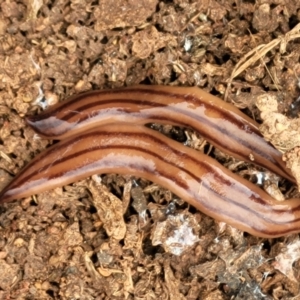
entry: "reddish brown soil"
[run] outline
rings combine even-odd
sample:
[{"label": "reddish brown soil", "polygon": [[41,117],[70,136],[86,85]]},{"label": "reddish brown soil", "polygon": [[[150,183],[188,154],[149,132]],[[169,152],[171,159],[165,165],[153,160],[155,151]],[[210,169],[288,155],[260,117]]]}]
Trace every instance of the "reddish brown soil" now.
[{"label": "reddish brown soil", "polygon": [[[28,162],[38,153],[50,145],[51,141],[38,139],[24,121],[25,114],[37,114],[42,108],[35,103],[41,89],[47,102],[51,104],[64,99],[70,95],[97,88],[114,88],[141,83],[171,85],[198,86],[222,98],[236,105],[260,123],[260,113],[255,105],[256,95],[266,91],[275,96],[279,103],[278,113],[290,113],[290,104],[297,99],[299,92],[297,75],[300,78],[299,39],[289,41],[284,52],[278,44],[231,80],[229,90],[227,85],[237,63],[249,52],[259,46],[284,36],[300,22],[300,2],[296,0],[197,0],[160,1],[156,0],[72,1],[56,0],[31,0],[23,1],[1,0],[0,5],[0,177],[2,187]],[[97,176],[20,201],[2,205],[0,211],[0,299],[189,299],[299,299],[300,262],[297,255],[288,257],[289,246],[294,245],[299,253],[298,236],[268,240],[251,236],[219,223],[188,206],[169,191],[142,179],[116,175],[102,175],[102,185]],[[155,125],[159,130],[180,141],[188,136],[188,143],[197,149],[208,151],[224,165],[241,174],[252,174],[256,167],[238,161],[202,144],[202,138],[184,129]],[[297,189],[283,181],[281,191],[288,197],[297,195]]]}]

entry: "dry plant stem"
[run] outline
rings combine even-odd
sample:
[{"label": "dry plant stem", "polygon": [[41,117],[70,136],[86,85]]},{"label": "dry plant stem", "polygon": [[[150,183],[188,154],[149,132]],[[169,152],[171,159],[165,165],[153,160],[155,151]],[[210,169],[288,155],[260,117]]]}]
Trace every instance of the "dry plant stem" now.
[{"label": "dry plant stem", "polygon": [[251,65],[263,57],[267,53],[279,44],[280,44],[280,52],[285,54],[286,48],[286,44],[292,40],[300,37],[300,22],[292,30],[285,34],[285,36],[274,39],[270,43],[266,44],[262,44],[253,49],[245,55],[242,58],[236,65],[228,81],[227,88],[225,92],[225,96],[224,99],[226,100],[228,96],[229,90],[231,86],[232,80],[245,70]]},{"label": "dry plant stem", "polygon": [[25,197],[76,181],[96,173],[108,173],[131,174],[148,179],[170,190],[186,201],[206,214],[216,219],[257,236],[273,238],[293,233],[300,232],[300,209],[299,198],[283,202],[278,202],[256,186],[244,179],[232,173],[213,159],[166,137],[161,134],[143,126],[136,126],[124,124],[105,126],[69,137],[47,149],[30,162],[0,194],[1,203]]},{"label": "dry plant stem", "polygon": [[37,116],[28,117],[27,122],[37,132],[44,137],[54,139],[63,139],[70,136],[74,136],[81,132],[107,124],[122,122],[137,124],[144,124],[154,122],[183,126],[191,128],[199,133],[206,139],[218,148],[230,155],[242,160],[250,162],[266,168],[294,182],[293,178],[281,158],[281,153],[264,140],[258,129],[257,123],[233,106],[210,94],[198,88],[192,87],[148,86],[139,85],[133,87],[111,90],[105,90],[93,91],[72,97],[54,106]]}]

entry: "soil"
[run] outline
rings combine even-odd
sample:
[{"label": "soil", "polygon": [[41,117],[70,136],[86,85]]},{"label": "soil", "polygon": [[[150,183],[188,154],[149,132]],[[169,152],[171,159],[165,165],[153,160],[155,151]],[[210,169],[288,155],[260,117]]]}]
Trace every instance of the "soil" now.
[{"label": "soil", "polygon": [[[142,83],[181,86],[197,86],[234,104],[261,124],[263,135],[282,151],[289,151],[284,158],[299,157],[299,144],[289,143],[293,138],[286,135],[293,128],[295,136],[298,129],[300,57],[299,44],[300,2],[296,0],[173,0],[122,0],[106,1],[84,0],[27,0],[21,1],[1,0],[0,8],[0,190],[30,159],[54,142],[40,139],[24,122],[25,114],[37,114],[45,108],[72,95],[93,89],[114,88]],[[189,206],[171,192],[141,178],[112,174],[99,175],[19,201],[0,205],[0,299],[204,299],[300,299],[300,244],[298,235],[274,239],[261,239],[242,232],[214,220]],[[254,181],[258,172],[268,172],[228,156],[210,146],[191,130],[154,124],[153,128],[161,131],[170,137],[211,155],[233,171]],[[299,197],[298,187],[276,177],[271,184],[273,192],[286,198]],[[272,103],[261,99],[267,95]],[[295,174],[299,174],[296,161]]]}]

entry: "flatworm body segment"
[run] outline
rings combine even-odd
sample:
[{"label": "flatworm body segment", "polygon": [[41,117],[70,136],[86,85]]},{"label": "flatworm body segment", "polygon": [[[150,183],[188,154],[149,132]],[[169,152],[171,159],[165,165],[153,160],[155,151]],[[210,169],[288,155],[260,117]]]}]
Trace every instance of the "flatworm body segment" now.
[{"label": "flatworm body segment", "polygon": [[148,179],[172,191],[187,202],[206,214],[242,230],[261,237],[277,237],[300,231],[300,203],[298,198],[282,202],[278,202],[256,186],[228,170],[216,161],[202,153],[186,147],[181,144],[169,139],[161,134],[143,126],[136,126],[125,124],[117,124],[82,132],[61,141],[46,150],[34,158],[14,179],[0,194],[1,203],[25,197],[74,182],[93,174],[104,173],[110,173],[129,174]]}]

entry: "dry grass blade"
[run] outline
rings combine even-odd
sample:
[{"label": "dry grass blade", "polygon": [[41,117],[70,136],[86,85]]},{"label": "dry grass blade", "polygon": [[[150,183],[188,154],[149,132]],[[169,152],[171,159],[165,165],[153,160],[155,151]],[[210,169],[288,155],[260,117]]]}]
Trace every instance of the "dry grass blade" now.
[{"label": "dry grass blade", "polygon": [[283,36],[273,40],[267,44],[262,44],[253,49],[241,58],[241,59],[236,65],[228,81],[224,99],[227,100],[228,93],[232,83],[232,80],[236,77],[251,65],[261,58],[273,48],[280,44],[280,53],[284,53],[286,50],[286,46],[288,42],[292,40],[300,37],[300,23],[290,31]]}]

